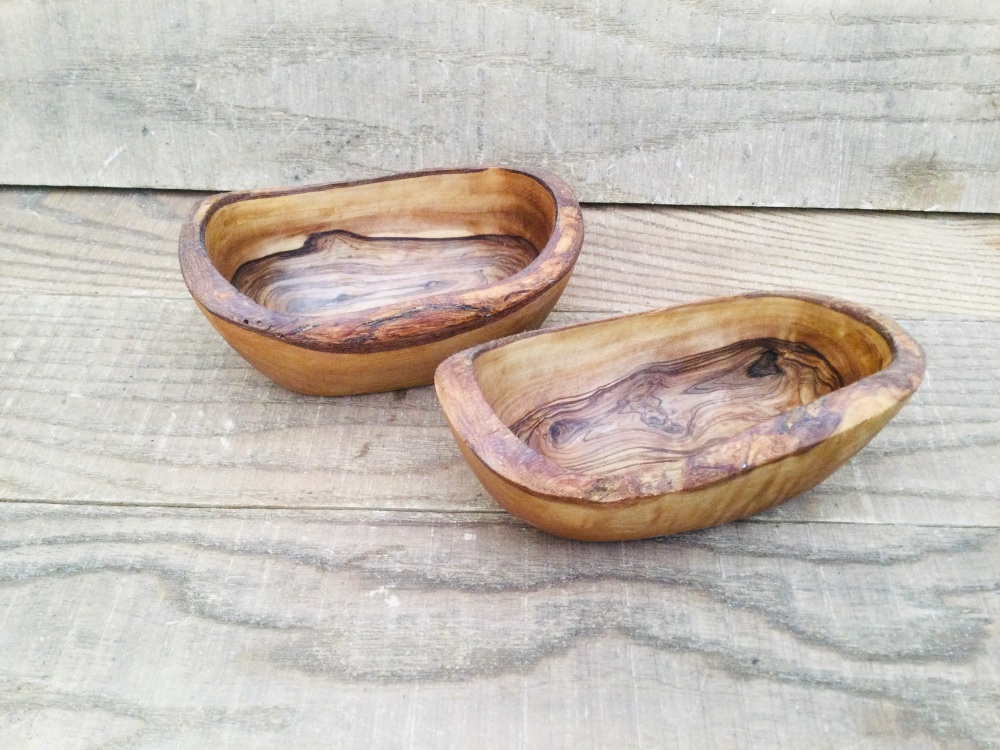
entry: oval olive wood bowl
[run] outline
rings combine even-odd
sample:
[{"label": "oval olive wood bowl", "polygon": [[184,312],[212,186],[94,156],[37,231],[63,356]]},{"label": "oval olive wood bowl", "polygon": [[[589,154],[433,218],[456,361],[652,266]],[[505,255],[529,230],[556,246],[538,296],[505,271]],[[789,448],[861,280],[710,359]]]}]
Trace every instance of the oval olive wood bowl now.
[{"label": "oval olive wood bowl", "polygon": [[583,235],[580,207],[566,184],[551,174],[495,168],[428,171],[372,180],[294,189],[261,190],[212,196],[198,205],[180,234],[179,253],[182,275],[198,306],[226,341],[256,368],[288,389],[309,395],[342,395],[390,390],[431,383],[435,367],[450,354],[473,345],[540,325],[564,289],[581,247]]},{"label": "oval olive wood bowl", "polygon": [[555,535],[582,540],[616,540],[652,537],[716,525],[763,511],[816,485],[859,450],[895,415],[921,382],[925,362],[919,345],[893,320],[848,302],[802,294],[751,294],[510,337],[455,354],[436,370],[437,394],[462,453],[489,493],[512,514]]}]

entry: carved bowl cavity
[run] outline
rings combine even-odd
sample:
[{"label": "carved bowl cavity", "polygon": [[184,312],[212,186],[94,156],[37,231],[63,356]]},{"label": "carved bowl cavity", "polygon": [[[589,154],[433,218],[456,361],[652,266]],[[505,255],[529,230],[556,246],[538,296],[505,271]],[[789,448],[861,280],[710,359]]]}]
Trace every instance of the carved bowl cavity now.
[{"label": "carved bowl cavity", "polygon": [[582,243],[582,221],[578,205],[569,188],[554,175],[497,167],[430,171],[374,180],[283,190],[264,190],[218,195],[201,202],[183,229],[180,241],[180,267],[192,296],[213,326],[245,359],[277,382],[300,393],[335,396],[428,384],[438,363],[459,349],[540,325],[566,285]]},{"label": "carved bowl cavity", "polygon": [[713,525],[759,512],[815,486],[871,439],[919,386],[925,364],[919,347],[894,321],[850,303],[816,296],[793,294],[752,294],[512,337],[459,353],[442,364],[435,376],[439,397],[460,448],[484,486],[508,511],[548,531],[572,538],[610,540],[654,536]]}]

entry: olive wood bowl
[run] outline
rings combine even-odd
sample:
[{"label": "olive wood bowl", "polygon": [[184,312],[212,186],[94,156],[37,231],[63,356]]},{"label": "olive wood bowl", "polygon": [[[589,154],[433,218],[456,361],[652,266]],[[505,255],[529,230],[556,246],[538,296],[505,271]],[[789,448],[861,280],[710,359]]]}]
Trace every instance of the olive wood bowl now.
[{"label": "olive wood bowl", "polygon": [[579,205],[565,183],[552,174],[492,167],[429,171],[358,182],[222,194],[205,199],[196,207],[180,235],[179,256],[183,277],[198,306],[224,339],[257,369],[286,388],[309,395],[343,395],[390,390],[431,383],[435,367],[450,354],[473,345],[541,325],[566,285],[584,239]]},{"label": "olive wood bowl", "polygon": [[755,514],[812,488],[863,447],[899,410],[923,379],[924,357],[918,344],[893,320],[849,302],[798,293],[757,293],[509,337],[458,353],[439,366],[435,380],[439,399],[462,454],[489,493],[512,514],[552,534],[580,540],[618,540],[650,537],[707,527]]}]

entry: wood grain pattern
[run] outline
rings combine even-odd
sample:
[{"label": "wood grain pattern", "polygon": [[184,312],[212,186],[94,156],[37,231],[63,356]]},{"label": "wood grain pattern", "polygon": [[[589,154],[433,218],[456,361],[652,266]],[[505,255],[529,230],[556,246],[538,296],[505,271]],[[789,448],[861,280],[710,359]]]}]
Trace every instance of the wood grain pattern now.
[{"label": "wood grain pattern", "polygon": [[1000,222],[998,218],[785,211],[586,207],[589,243],[551,324],[565,324],[710,296],[794,286],[853,299],[896,316],[928,352],[928,378],[903,412],[858,456],[817,489],[754,520],[664,540],[600,545],[565,542],[521,525],[496,509],[458,455],[430,388],[331,400],[294,395],[270,382],[223,345],[190,302],[176,266],[176,233],[197,196],[181,193],[0,189],[0,677],[0,747],[94,747],[649,748],[653,747],[982,748],[995,747],[998,727],[1000,462],[1000,360]]},{"label": "wood grain pattern", "polygon": [[997,125],[1000,16],[992,4],[966,0],[941,5],[913,0],[775,2],[729,0],[667,3],[633,0],[602,4],[556,0],[474,3],[257,0],[235,7],[199,0],[166,0],[151,11],[127,0],[75,3],[6,0],[0,7],[0,182],[228,189],[340,180],[454,164],[496,162],[544,165],[567,177],[583,200],[725,205],[764,205],[991,211],[1000,208],[1000,132]]},{"label": "wood grain pattern", "polygon": [[[461,460],[431,388],[332,400],[297,396],[273,384],[221,343],[188,300],[32,295],[9,296],[0,333],[0,375],[5,387],[0,402],[0,494],[9,499],[83,503],[132,503],[213,507],[384,508],[453,511],[495,511],[495,506]],[[995,387],[1000,327],[996,321],[910,319],[902,321],[927,350],[929,375],[902,415],[848,466],[799,500],[770,512],[771,519],[1000,526],[1000,463],[992,459],[1000,442],[1000,394]],[[556,313],[549,317],[552,325],[591,320],[596,316]]]},{"label": "wood grain pattern", "polygon": [[[1000,217],[852,212],[585,206],[586,245],[558,309],[568,312],[628,312],[757,290],[800,288],[849,299],[895,316],[957,315],[973,319],[1000,319],[1000,270],[995,261],[1000,242]],[[4,274],[0,276],[0,290],[185,299],[189,296],[177,273],[176,244],[178,232],[200,194],[148,191],[39,190],[0,188],[0,250],[3,254]],[[906,283],[888,284],[887,277]]]},{"label": "wood grain pattern", "polygon": [[[533,331],[470,348],[444,360],[435,373],[435,391],[462,454],[492,497],[512,514],[548,532],[573,539],[600,541],[646,538],[704,528],[759,513],[813,488],[865,446],[897,413],[923,381],[926,360],[920,347],[894,320],[846,301],[802,294],[752,293],[544,331]],[[770,375],[774,384],[793,378],[793,397],[765,398],[768,387],[757,383]],[[826,381],[818,394],[812,386],[818,375]],[[543,435],[531,434],[538,420],[544,427]]]},{"label": "wood grain pattern", "polygon": [[776,339],[743,340],[723,348],[670,361],[640,366],[613,382],[586,393],[538,405],[511,425],[511,431],[529,447],[569,470],[610,476],[636,467],[694,455],[705,446],[721,442],[757,424],[810,403],[846,385],[841,374],[819,352],[805,344]]},{"label": "wood grain pattern", "polygon": [[[490,510],[493,505],[461,463],[429,388],[400,395],[347,400],[337,405],[283,394],[225,348],[192,307],[176,267],[176,234],[198,195],[168,192],[0,189],[0,288],[8,295],[3,328],[2,482],[5,498],[217,506],[382,507]],[[712,295],[798,284],[828,294],[839,294],[897,316],[927,349],[930,375],[904,414],[847,468],[791,505],[771,511],[771,518],[972,524],[997,524],[1000,463],[991,458],[1000,442],[1000,408],[993,376],[1000,314],[1000,218],[771,210],[586,207],[588,244],[552,322],[565,323]],[[306,454],[287,464],[290,445],[310,444]]]},{"label": "wood grain pattern", "polygon": [[[493,167],[418,172],[379,179],[292,189],[280,188],[210,196],[198,204],[182,227],[178,243],[181,274],[198,307],[224,339],[258,370],[285,387],[306,395],[339,396],[407,388],[431,383],[435,367],[446,357],[471,345],[539,326],[565,288],[583,243],[581,208],[565,183],[555,175]],[[464,283],[442,285],[441,264],[455,257],[456,238],[458,250],[468,256],[468,242],[476,242],[475,254],[498,250],[502,257],[493,263],[493,282],[483,284],[480,273]],[[329,245],[331,231],[385,243],[404,241],[410,252],[396,253],[378,263],[357,264],[356,254],[337,261],[338,244]],[[252,288],[262,263],[276,269],[275,262],[296,273],[297,304],[284,304],[282,295]],[[358,297],[342,286],[345,270],[357,284],[380,287],[381,295]],[[384,265],[405,260],[415,264],[397,269],[397,282],[385,276]],[[418,285],[399,285],[398,274],[408,270]],[[509,258],[511,241],[518,245],[523,267]],[[421,243],[431,243],[431,252],[412,252]],[[486,243],[475,239],[489,236],[509,238]],[[251,295],[240,294],[234,284],[242,284]],[[300,261],[290,267],[289,252]],[[469,270],[455,265],[460,277]],[[266,305],[272,297],[282,304]]]},{"label": "wood grain pattern", "polygon": [[668,539],[626,544],[588,545],[559,540],[492,515],[91,508],[1,504],[0,520],[0,738],[6,748],[57,744],[147,746],[443,747],[638,748],[667,746],[756,747],[988,748],[1000,731],[997,684],[1000,540],[996,529],[838,524],[744,523]]},{"label": "wood grain pattern", "polygon": [[259,304],[279,311],[305,315],[360,311],[403,301],[414,303],[428,295],[461,293],[490,285],[521,271],[537,256],[539,250],[522,238],[503,235],[483,235],[460,238],[372,238],[340,230],[312,234],[300,248],[280,252],[247,261],[238,268],[232,279],[234,286]]}]

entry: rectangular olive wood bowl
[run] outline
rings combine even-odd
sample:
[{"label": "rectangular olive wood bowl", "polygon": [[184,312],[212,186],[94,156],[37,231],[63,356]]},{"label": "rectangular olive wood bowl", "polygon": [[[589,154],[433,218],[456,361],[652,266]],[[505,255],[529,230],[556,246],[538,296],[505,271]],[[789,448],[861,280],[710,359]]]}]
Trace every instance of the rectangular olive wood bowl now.
[{"label": "rectangular olive wood bowl", "polygon": [[450,354],[476,344],[537,326],[546,318],[568,281],[583,240],[580,208],[568,187],[555,175],[495,167],[430,171],[380,179],[294,189],[262,190],[213,196],[199,204],[180,234],[179,257],[184,280],[200,309],[225,340],[257,369],[290,390],[313,395],[342,395],[389,390],[431,383],[435,367]]},{"label": "rectangular olive wood bowl", "polygon": [[920,348],[895,321],[850,303],[817,296],[794,294],[750,294],[511,337],[455,354],[438,368],[435,379],[439,399],[464,457],[490,494],[512,514],[555,535],[584,540],[617,540],[649,537],[712,526],[757,513],[814,487],[860,449],[895,415],[921,382],[925,362]]}]

